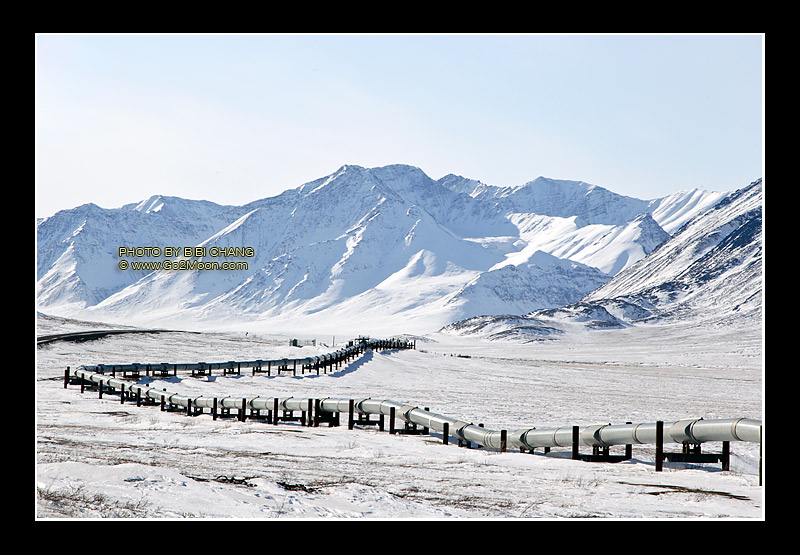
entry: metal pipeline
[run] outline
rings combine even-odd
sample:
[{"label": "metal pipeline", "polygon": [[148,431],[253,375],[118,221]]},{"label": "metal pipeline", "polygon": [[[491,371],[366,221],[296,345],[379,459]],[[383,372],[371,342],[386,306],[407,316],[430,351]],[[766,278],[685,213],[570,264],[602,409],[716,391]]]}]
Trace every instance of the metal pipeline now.
[{"label": "metal pipeline", "polygon": [[384,348],[393,348],[406,349],[413,348],[414,342],[395,339],[385,340],[378,340],[374,339],[340,349],[331,353],[293,359],[287,358],[264,360],[237,361],[182,363],[154,363],[146,364],[140,363],[84,365],[82,369],[103,373],[112,372],[128,372],[181,370],[188,371],[242,368],[260,368],[264,366],[299,365],[315,365],[336,362],[360,353],[367,349]]},{"label": "metal pipeline", "polygon": [[[303,411],[316,401],[320,411],[330,413],[349,413],[351,400],[354,412],[369,415],[390,415],[393,408],[399,420],[444,433],[446,423],[450,436],[495,450],[501,447],[502,431],[486,429],[473,423],[434,413],[416,406],[385,399],[363,398],[359,399],[333,398],[314,399],[289,397],[277,399],[279,409],[289,411]],[[760,443],[762,420],[749,418],[719,419],[688,418],[672,422],[663,422],[663,442],[698,444],[713,441],[738,441]],[[614,445],[657,444],[657,422],[632,424],[596,424],[579,428],[579,443],[588,446],[608,447]],[[74,376],[98,385],[139,394],[143,398],[167,402],[180,407],[213,408],[215,397],[179,395],[141,384],[129,384],[125,381],[96,372],[92,367],[79,367],[72,372]],[[573,427],[554,428],[526,428],[508,431],[506,435],[506,447],[529,449],[545,447],[570,447],[573,442]],[[218,407],[240,409],[267,410],[275,408],[275,398],[258,397],[227,397],[216,398]]]},{"label": "metal pipeline", "polygon": [[[663,423],[664,436],[662,441],[669,442],[698,444],[711,441],[741,441],[758,443],[760,439],[761,420],[746,418],[705,420],[701,418],[693,418]],[[613,425],[591,425],[579,429],[579,443],[583,445],[606,447],[614,445],[653,444],[657,442],[657,422],[646,423]],[[572,427],[566,428],[517,430],[509,433],[509,446],[533,449],[537,447],[571,446],[572,441]]]}]

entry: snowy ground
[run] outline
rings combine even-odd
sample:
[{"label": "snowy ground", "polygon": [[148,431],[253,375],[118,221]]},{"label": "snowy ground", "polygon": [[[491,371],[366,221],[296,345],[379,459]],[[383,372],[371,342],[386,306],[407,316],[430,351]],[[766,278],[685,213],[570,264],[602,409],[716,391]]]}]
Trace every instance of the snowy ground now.
[{"label": "snowy ground", "polygon": [[[569,449],[533,454],[460,447],[454,440],[443,446],[440,435],[391,435],[374,427],[350,430],[345,426],[307,428],[295,423],[269,424],[255,420],[213,419],[210,414],[194,417],[121,403],[116,396],[63,388],[64,367],[100,363],[221,361],[304,356],[332,350],[332,336],[317,337],[317,346],[289,347],[287,338],[234,334],[169,333],[113,336],[83,343],[60,342],[37,348],[36,513],[37,519],[102,517],[242,519],[288,518],[425,519],[460,518],[502,519],[535,518],[689,519],[702,518],[764,519],[764,497],[758,474],[759,445],[732,442],[731,471],[722,473],[719,464],[665,464],[663,473],[654,472],[654,446],[634,446],[632,461],[611,464],[571,461]],[[224,396],[384,398],[396,400],[497,429],[656,421],[692,417],[717,418],[742,417],[763,418],[763,360],[761,331],[662,326],[583,333],[527,344],[503,343],[436,335],[418,340],[415,351],[370,352],[329,375],[173,377],[162,382],[169,392]],[[102,327],[39,317],[37,335]],[[718,452],[721,444],[708,443],[703,451]]]}]

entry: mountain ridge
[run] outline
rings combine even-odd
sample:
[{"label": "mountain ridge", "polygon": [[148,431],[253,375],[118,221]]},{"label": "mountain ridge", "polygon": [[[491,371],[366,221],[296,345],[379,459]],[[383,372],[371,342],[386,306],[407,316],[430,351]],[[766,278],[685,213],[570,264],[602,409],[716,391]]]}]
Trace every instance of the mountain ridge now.
[{"label": "mountain ridge", "polygon": [[[330,175],[238,207],[158,195],[113,210],[85,204],[37,222],[37,302],[40,311],[69,316],[86,311],[111,318],[197,318],[211,322],[217,313],[229,313],[263,323],[270,319],[339,316],[344,307],[367,305],[361,318],[390,319],[416,314],[418,323],[428,318],[432,327],[469,316],[467,306],[488,310],[492,304],[476,300],[498,299],[497,306],[525,308],[499,300],[528,297],[529,303],[550,307],[585,294],[648,253],[669,236],[655,218],[684,219],[702,203],[663,199],[656,205],[575,181],[562,194],[572,199],[573,214],[556,210],[559,180],[545,181],[547,194],[528,199],[533,204],[526,208],[520,195],[511,202],[466,193],[465,178],[448,176],[436,181],[414,166],[396,164],[373,169],[345,164]],[[145,246],[255,247],[246,272],[174,272],[119,271],[117,248]],[[532,262],[537,252],[568,261],[557,278]],[[584,197],[616,195],[611,208],[597,210],[597,200],[578,198],[580,190]],[[704,203],[719,202],[720,195],[696,193]],[[581,272],[580,291],[564,285]],[[538,202],[554,215],[542,215],[531,211]],[[474,179],[472,191],[486,186]],[[640,207],[653,209],[632,214]]]},{"label": "mountain ridge", "polygon": [[572,328],[597,329],[620,328],[643,323],[664,322],[688,322],[695,326],[760,325],[763,314],[763,235],[763,187],[760,179],[728,195],[724,199],[690,219],[669,238],[647,255],[623,270],[576,302],[553,308],[541,309],[519,316],[487,316],[462,320],[443,327],[442,332],[462,335],[483,335],[491,339],[538,340]]}]

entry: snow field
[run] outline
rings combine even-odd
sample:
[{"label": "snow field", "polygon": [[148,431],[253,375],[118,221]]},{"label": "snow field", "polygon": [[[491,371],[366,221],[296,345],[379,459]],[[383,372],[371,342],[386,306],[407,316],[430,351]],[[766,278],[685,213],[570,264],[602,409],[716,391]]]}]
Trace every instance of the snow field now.
[{"label": "snow field", "polygon": [[[120,402],[116,396],[63,388],[64,367],[98,363],[226,361],[283,356],[304,356],[334,349],[317,336],[317,347],[289,348],[287,338],[237,334],[169,334],[113,336],[84,343],[56,343],[37,349],[37,517],[258,519],[356,518],[360,519],[519,518],[763,518],[763,489],[758,484],[759,445],[732,442],[731,472],[721,472],[718,465],[666,464],[663,473],[653,471],[653,446],[634,445],[632,461],[612,464],[571,461],[569,450],[554,449],[549,455],[459,448],[455,441],[443,446],[439,435],[391,435],[374,427],[348,430],[347,426],[308,428],[292,423],[269,424],[255,420],[213,419],[210,414],[194,417]],[[160,381],[169,392],[206,395],[382,398],[400,401],[496,429],[652,421],[701,416],[705,418],[762,417],[762,361],[760,332],[725,328],[704,331],[683,327],[643,327],[565,335],[558,339],[525,344],[487,342],[436,334],[418,340],[416,351],[371,352],[328,375],[174,377]],[[40,333],[67,331],[63,322],[41,320]],[[719,452],[719,445],[704,444],[704,452]],[[679,451],[677,443],[664,448]]]}]

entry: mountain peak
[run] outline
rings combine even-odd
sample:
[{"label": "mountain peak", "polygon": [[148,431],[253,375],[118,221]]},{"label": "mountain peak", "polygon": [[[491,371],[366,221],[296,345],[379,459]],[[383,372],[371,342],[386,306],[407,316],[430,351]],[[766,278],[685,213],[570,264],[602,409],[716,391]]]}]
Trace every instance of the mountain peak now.
[{"label": "mountain peak", "polygon": [[543,176],[539,176],[534,179],[525,183],[525,184],[520,187],[542,187],[546,186],[553,187],[577,187],[586,190],[594,187],[594,186],[583,181],[559,179]]},{"label": "mountain peak", "polygon": [[142,201],[133,208],[133,209],[137,211],[146,213],[157,212],[161,210],[164,206],[164,198],[160,195],[156,194]]},{"label": "mountain peak", "polygon": [[345,164],[329,175],[307,183],[297,189],[302,195],[309,195],[333,188],[338,190],[339,188],[346,189],[347,194],[359,194],[359,189],[371,190],[377,187],[385,186],[391,189],[407,189],[409,185],[426,184],[434,182],[420,168],[404,164],[396,164],[370,168],[351,164]]}]

